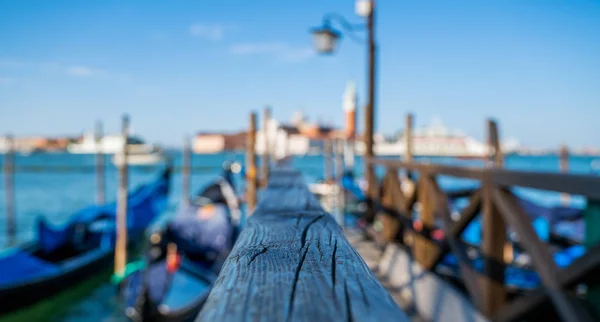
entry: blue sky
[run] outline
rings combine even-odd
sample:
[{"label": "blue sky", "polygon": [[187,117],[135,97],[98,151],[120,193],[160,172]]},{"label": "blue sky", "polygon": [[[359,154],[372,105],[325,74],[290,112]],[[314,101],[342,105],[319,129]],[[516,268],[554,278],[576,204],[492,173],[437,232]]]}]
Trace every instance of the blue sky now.
[{"label": "blue sky", "polygon": [[[110,0],[84,1],[2,0],[0,4],[0,131],[21,135],[40,134],[47,135],[76,134],[91,129],[96,120],[103,120],[107,131],[118,131],[120,114],[126,112],[131,115],[134,131],[150,140],[172,145],[180,143],[184,135],[200,131],[245,129],[250,109],[261,111],[265,105],[271,105],[276,118],[287,119],[298,109],[312,118],[342,124],[341,97],[347,80],[356,80],[360,101],[365,103],[366,48],[345,38],[336,55],[325,57],[314,55],[308,28],[319,25],[324,13],[337,12],[358,23],[353,0],[241,1],[156,0],[136,1]],[[501,136],[519,138],[523,144],[540,147],[554,147],[565,142],[573,147],[600,146],[598,124],[600,114],[600,0],[415,1],[379,0],[377,35],[380,49],[378,92],[377,131],[391,133],[402,126],[406,112],[414,112],[417,125],[425,125],[438,115],[449,126],[483,139],[485,118],[494,117],[500,122]]]}]

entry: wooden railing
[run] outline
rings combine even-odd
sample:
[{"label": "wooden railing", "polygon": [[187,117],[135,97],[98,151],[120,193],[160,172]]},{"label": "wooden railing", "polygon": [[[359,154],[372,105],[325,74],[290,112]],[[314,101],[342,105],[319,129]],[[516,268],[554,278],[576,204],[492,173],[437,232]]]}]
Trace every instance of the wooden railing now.
[{"label": "wooden railing", "polygon": [[[461,282],[475,306],[493,320],[511,321],[534,317],[539,320],[543,316],[568,321],[598,321],[596,314],[586,301],[575,295],[574,287],[585,283],[591,291],[600,279],[600,246],[588,247],[585,254],[563,270],[554,261],[549,246],[539,238],[528,215],[520,205],[512,189],[517,186],[584,196],[588,205],[597,205],[600,200],[600,177],[555,173],[538,173],[508,170],[492,167],[474,168],[410,162],[373,159],[367,161],[373,167],[385,167],[386,171],[381,182],[370,182],[369,198],[383,225],[383,230],[376,234],[386,242],[400,243],[412,252],[413,258],[424,267],[433,270],[441,263],[445,255],[451,253],[458,259]],[[505,248],[515,245],[506,239],[509,228],[518,235],[519,246],[530,256],[533,268],[541,280],[541,285],[538,290],[509,299],[505,276],[506,266],[511,264],[509,256],[505,256]],[[441,176],[475,179],[480,185],[470,193],[468,206],[464,207],[458,220],[451,218],[450,199],[467,195],[468,189],[457,195],[451,195],[441,189],[437,179]],[[473,267],[473,256],[466,253],[469,246],[459,238],[467,227],[480,214],[482,221],[482,240],[479,254],[484,262],[483,273]],[[498,166],[502,161],[500,156],[491,157]],[[490,133],[497,133],[495,123],[491,122]],[[491,142],[498,142],[497,135],[491,135]],[[401,189],[404,182],[414,189]],[[547,306],[555,309],[544,310]],[[410,174],[401,176],[401,172]]]},{"label": "wooden railing", "polygon": [[260,195],[260,199],[223,266],[197,321],[408,321],[408,317],[402,312],[346,238],[342,229],[327,212],[323,210],[318,200],[311,194],[299,172],[288,168],[275,168],[270,172],[267,185]]}]

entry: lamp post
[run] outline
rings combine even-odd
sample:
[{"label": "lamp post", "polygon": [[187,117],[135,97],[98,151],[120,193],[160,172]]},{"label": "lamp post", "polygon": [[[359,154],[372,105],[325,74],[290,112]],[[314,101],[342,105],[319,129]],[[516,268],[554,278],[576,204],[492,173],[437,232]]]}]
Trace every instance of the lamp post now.
[{"label": "lamp post", "polygon": [[331,54],[335,51],[339,38],[341,38],[341,33],[330,26],[335,19],[349,34],[353,38],[353,32],[360,29],[367,31],[368,73],[368,101],[365,107],[365,136],[364,140],[365,144],[365,175],[368,185],[367,197],[368,209],[366,219],[371,223],[374,219],[374,213],[372,204],[372,200],[377,192],[375,186],[375,175],[372,167],[367,161],[373,157],[373,146],[375,103],[375,96],[376,84],[375,80],[376,66],[376,47],[374,35],[375,15],[375,0],[357,0],[356,5],[356,10],[358,14],[366,19],[366,25],[359,26],[350,24],[342,16],[335,14],[329,14],[324,17],[322,26],[317,28],[312,29],[313,38],[315,47],[318,52],[324,54]]}]

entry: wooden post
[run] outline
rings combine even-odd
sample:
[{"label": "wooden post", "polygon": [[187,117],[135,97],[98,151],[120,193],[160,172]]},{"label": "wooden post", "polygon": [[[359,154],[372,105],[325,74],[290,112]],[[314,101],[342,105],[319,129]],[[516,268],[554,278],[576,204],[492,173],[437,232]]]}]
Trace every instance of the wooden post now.
[{"label": "wooden post", "polygon": [[247,215],[250,215],[254,209],[256,205],[256,201],[257,179],[256,172],[257,174],[256,163],[256,151],[255,147],[256,143],[256,113],[254,112],[250,114],[250,124],[247,137],[246,150],[246,191],[247,211]]},{"label": "wooden post", "polygon": [[97,186],[96,197],[96,201],[98,205],[102,205],[106,202],[105,195],[105,158],[102,141],[103,135],[103,127],[101,121],[97,121],[95,127],[96,158],[96,182]]},{"label": "wooden post", "polygon": [[[562,145],[559,152],[559,164],[560,172],[566,173],[569,172],[569,153],[568,149],[566,145]],[[564,206],[568,206],[570,203],[570,195],[565,193],[561,194],[561,202]]]},{"label": "wooden post", "polygon": [[[412,136],[413,128],[413,114],[407,114],[406,117],[405,129],[404,138],[405,150],[404,157],[404,161],[409,162],[413,162],[413,140]],[[406,170],[406,180],[402,180],[402,191],[406,197],[410,198],[415,192],[415,185],[411,178],[411,174],[409,170]]]},{"label": "wooden post", "polygon": [[6,135],[5,142],[6,148],[4,158],[4,181],[5,199],[6,219],[6,223],[8,242],[9,245],[13,245],[16,241],[16,228],[14,200],[14,154],[15,146],[13,137],[10,135]]},{"label": "wooden post", "polygon": [[264,147],[262,158],[262,182],[261,186],[266,188],[268,181],[269,173],[270,157],[269,155],[270,149],[269,126],[271,115],[270,107],[266,107],[264,111],[263,133]]},{"label": "wooden post", "polygon": [[184,140],[184,144],[182,158],[182,201],[184,205],[188,205],[190,200],[190,194],[191,172],[191,161],[192,157],[191,150],[190,138],[186,136]]},{"label": "wooden post", "polygon": [[365,129],[364,133],[365,151],[364,155],[365,167],[365,176],[368,184],[367,199],[367,212],[366,217],[367,223],[372,223],[375,218],[375,206],[373,202],[377,197],[378,193],[377,180],[373,166],[369,161],[374,155],[373,147],[374,143],[375,119],[375,112],[376,108],[375,103],[376,97],[375,93],[376,89],[376,58],[375,23],[376,9],[375,0],[370,0],[370,12],[367,17],[366,22],[368,38],[368,102],[366,106],[365,117]]},{"label": "wooden post", "polygon": [[[506,225],[501,215],[493,202],[493,192],[495,188],[488,179],[483,179],[483,210],[483,225],[482,250],[485,257],[484,268],[487,278],[482,279],[483,301],[483,309],[484,313],[490,316],[503,306],[506,299],[506,293],[504,287],[504,270],[503,266],[494,264],[494,262],[503,263],[507,252],[512,255],[512,249],[507,249],[506,232]],[[498,137],[498,131],[496,123],[492,120],[488,120],[488,145],[490,149],[490,157],[493,161],[493,166],[498,167],[502,166],[503,160]]]},{"label": "wooden post", "polygon": [[407,162],[412,162],[413,158],[412,139],[413,116],[412,114],[407,114],[406,119],[404,138],[405,142],[405,151],[404,160]]},{"label": "wooden post", "polygon": [[353,171],[354,173],[354,151],[355,141],[353,137],[344,141],[344,158],[345,168]]},{"label": "wooden post", "polygon": [[497,123],[493,120],[489,119],[487,124],[488,130],[488,142],[489,156],[490,160],[494,167],[502,167],[504,163],[504,160],[499,140],[499,135],[497,127]]},{"label": "wooden post", "polygon": [[342,139],[338,139],[333,141],[334,145],[335,165],[335,180],[339,182],[341,182],[341,180],[344,174],[345,169],[344,166],[343,158],[344,152],[344,142]]},{"label": "wooden post", "polygon": [[121,153],[121,159],[119,164],[119,185],[117,197],[117,215],[115,255],[115,262],[114,271],[115,275],[119,276],[124,273],[124,271],[127,261],[127,234],[128,186],[128,168],[127,161],[128,149],[129,123],[129,117],[125,114],[122,118],[122,131],[123,145]]},{"label": "wooden post", "polygon": [[[432,178],[426,171],[421,171],[418,186],[419,191],[418,192],[419,203],[421,208],[416,226],[417,230],[421,230],[425,227],[432,228],[435,222],[434,214],[435,210],[435,200],[436,196],[432,195],[430,187]],[[431,268],[432,261],[437,255],[438,249],[433,243],[424,237],[418,234],[414,234],[415,260],[421,264],[424,268]]]},{"label": "wooden post", "polygon": [[337,221],[340,226],[345,227],[345,193],[342,184],[342,180],[345,170],[343,162],[343,156],[344,152],[345,144],[344,140],[339,139],[335,141],[335,166],[337,187],[338,191],[337,196],[337,208],[338,212]]},{"label": "wooden post", "polygon": [[323,140],[323,148],[324,170],[324,178],[326,183],[328,184],[332,184],[333,182],[333,160],[332,155],[333,151],[332,144],[332,140],[327,138]]},{"label": "wooden post", "polygon": [[[502,168],[504,165],[504,156],[501,147],[499,137],[499,133],[498,129],[497,124],[494,120],[488,120],[488,138],[489,158],[491,166],[498,168]],[[510,241],[506,241],[504,248],[504,262],[511,263],[514,259],[514,251],[512,243]]]}]

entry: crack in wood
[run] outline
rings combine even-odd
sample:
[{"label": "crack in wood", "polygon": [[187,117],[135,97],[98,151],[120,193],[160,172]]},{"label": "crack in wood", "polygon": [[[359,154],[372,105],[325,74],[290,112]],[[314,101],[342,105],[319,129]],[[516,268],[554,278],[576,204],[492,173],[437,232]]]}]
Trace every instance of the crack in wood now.
[{"label": "crack in wood", "polygon": [[306,241],[306,239],[307,233],[311,225],[312,225],[324,217],[324,215],[320,215],[312,219],[305,227],[302,232],[301,237],[301,248],[304,248]]},{"label": "crack in wood", "polygon": [[337,244],[337,239],[334,243],[332,257],[331,268],[332,286],[332,290],[334,301],[337,307],[337,305],[336,284],[336,264]]},{"label": "crack in wood", "polygon": [[351,305],[350,294],[349,296],[347,281],[344,281],[344,291],[346,306],[347,321],[352,322],[353,322],[352,308]]},{"label": "crack in wood", "polygon": [[300,261],[296,267],[294,276],[294,280],[292,284],[291,296],[290,297],[288,305],[288,312],[287,316],[286,321],[291,321],[291,315],[292,317],[294,303],[296,292],[297,285],[299,278],[300,273],[308,251],[308,247],[306,247],[303,252],[301,256]]},{"label": "crack in wood", "polygon": [[250,258],[247,264],[248,267],[254,260],[259,255],[265,253],[268,249],[268,248],[260,245],[258,249],[254,249],[252,253],[249,256]]}]

